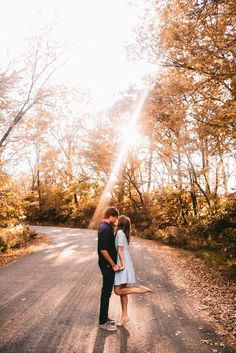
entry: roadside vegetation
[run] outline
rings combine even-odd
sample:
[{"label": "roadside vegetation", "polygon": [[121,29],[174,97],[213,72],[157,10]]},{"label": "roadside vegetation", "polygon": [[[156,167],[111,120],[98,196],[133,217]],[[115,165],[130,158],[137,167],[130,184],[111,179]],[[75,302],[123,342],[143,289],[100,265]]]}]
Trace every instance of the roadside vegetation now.
[{"label": "roadside vegetation", "polygon": [[[145,57],[161,68],[153,81],[134,134],[127,132],[127,127],[131,119],[140,91],[134,88],[122,93],[120,99],[109,109],[96,113],[84,113],[82,108],[88,101],[86,94],[63,87],[50,86],[48,79],[58,63],[58,56],[55,50],[39,41],[30,62],[18,72],[14,65],[9,65],[7,70],[0,72],[1,85],[0,96],[1,113],[0,118],[1,125],[0,214],[0,253],[20,246],[33,235],[26,224],[63,225],[77,227],[88,227],[100,198],[107,183],[124,141],[130,140],[129,150],[122,164],[120,175],[108,196],[109,202],[131,218],[133,225],[133,234],[191,250],[233,278],[236,272],[236,119],[235,30],[234,1],[171,1],[165,2],[154,2],[155,12],[159,18],[147,16],[143,19],[143,26],[137,30],[137,39],[129,48],[135,57]],[[6,170],[13,163],[28,163],[28,171],[16,176]],[[28,93],[24,97],[22,87],[28,87]],[[73,110],[74,101],[78,102],[77,110]],[[80,104],[82,113],[78,114]]]}]

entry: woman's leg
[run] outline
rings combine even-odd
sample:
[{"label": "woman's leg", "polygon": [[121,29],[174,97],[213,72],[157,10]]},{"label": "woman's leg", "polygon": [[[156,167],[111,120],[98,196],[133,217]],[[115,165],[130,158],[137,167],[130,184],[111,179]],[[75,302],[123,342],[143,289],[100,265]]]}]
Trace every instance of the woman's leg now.
[{"label": "woman's leg", "polygon": [[124,287],[121,285],[115,285],[114,288],[115,294],[122,296],[122,295],[137,294],[143,294],[151,292],[154,292],[149,288],[144,286],[136,287]]},{"label": "woman's leg", "polygon": [[121,303],[122,311],[121,319],[119,323],[116,324],[119,326],[121,326],[128,322],[130,320],[128,316],[128,295],[121,295],[120,298]]},{"label": "woman's leg", "polygon": [[[120,300],[122,309],[121,319],[120,322],[117,323],[117,326],[121,326],[128,322],[130,320],[128,316],[128,295],[126,294],[120,296]],[[126,288],[127,284],[124,284],[119,287],[123,288]]]},{"label": "woman's leg", "polygon": [[120,298],[122,310],[122,319],[124,319],[128,318],[128,295],[121,295]]}]

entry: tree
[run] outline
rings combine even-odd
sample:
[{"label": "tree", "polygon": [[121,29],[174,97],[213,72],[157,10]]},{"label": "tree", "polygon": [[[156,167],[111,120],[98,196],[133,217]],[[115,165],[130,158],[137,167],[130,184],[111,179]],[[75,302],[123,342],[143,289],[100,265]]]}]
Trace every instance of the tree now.
[{"label": "tree", "polygon": [[19,222],[21,217],[23,216],[22,205],[19,198],[17,194],[12,191],[12,181],[9,176],[0,169],[0,228],[5,228],[15,226]]},{"label": "tree", "polygon": [[0,99],[2,111],[0,117],[2,124],[0,143],[0,151],[3,151],[7,143],[8,137],[26,114],[35,107],[41,106],[46,103],[49,97],[54,93],[49,85],[49,81],[52,76],[59,67],[65,63],[62,60],[63,53],[59,48],[53,47],[50,43],[46,41],[40,36],[31,40],[31,50],[22,59],[20,65],[18,63],[13,66],[12,63],[9,63],[7,69],[0,73],[1,86]]}]

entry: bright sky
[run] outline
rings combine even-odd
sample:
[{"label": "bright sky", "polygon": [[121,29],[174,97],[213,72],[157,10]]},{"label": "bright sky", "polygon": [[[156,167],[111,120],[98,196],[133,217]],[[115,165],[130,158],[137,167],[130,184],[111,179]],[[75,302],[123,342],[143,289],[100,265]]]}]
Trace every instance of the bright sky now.
[{"label": "bright sky", "polygon": [[11,0],[6,1],[0,0],[1,9],[0,16],[0,41],[1,49],[8,48],[11,56],[21,52],[26,45],[26,38],[35,33],[39,33],[47,25],[53,25],[53,37],[63,45],[77,45],[77,50],[73,53],[73,57],[67,65],[63,67],[57,75],[58,80],[70,85],[78,85],[83,81],[92,92],[94,107],[101,108],[111,104],[116,94],[127,89],[131,85],[140,85],[144,76],[154,72],[155,68],[143,61],[129,62],[127,58],[126,46],[133,38],[133,29],[138,26],[145,7],[149,6],[145,0],[35,0],[23,0],[19,1]]}]

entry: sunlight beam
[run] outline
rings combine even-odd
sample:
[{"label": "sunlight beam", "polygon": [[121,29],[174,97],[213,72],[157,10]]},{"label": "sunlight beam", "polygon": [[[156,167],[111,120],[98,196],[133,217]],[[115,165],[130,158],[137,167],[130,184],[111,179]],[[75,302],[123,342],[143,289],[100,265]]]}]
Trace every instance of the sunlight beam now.
[{"label": "sunlight beam", "polygon": [[[101,196],[98,204],[91,221],[89,225],[89,229],[96,229],[98,224],[102,217],[103,210],[109,205],[111,192],[119,179],[121,169],[122,165],[125,161],[127,153],[129,148],[132,144],[132,140],[127,137],[125,140],[119,153],[116,161],[110,175],[109,179]],[[141,94],[137,101],[136,107],[132,115],[130,123],[127,129],[129,132],[135,131],[138,121],[141,112],[146,98],[150,89],[149,85]],[[131,135],[132,137],[132,132]]]}]

